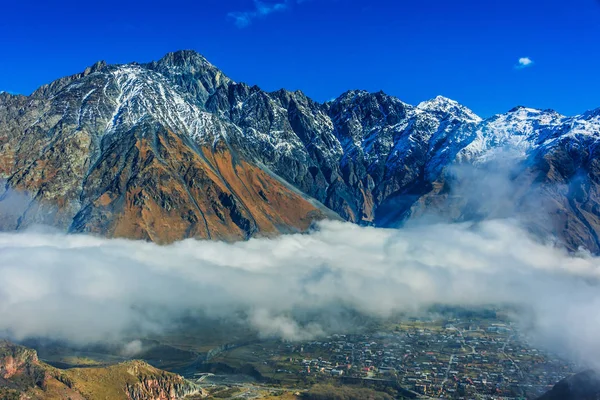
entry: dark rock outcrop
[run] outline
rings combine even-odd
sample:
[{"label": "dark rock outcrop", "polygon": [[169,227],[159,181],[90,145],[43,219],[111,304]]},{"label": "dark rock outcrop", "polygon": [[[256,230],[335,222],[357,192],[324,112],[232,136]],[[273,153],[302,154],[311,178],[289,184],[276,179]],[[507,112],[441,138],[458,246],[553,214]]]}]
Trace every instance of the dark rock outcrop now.
[{"label": "dark rock outcrop", "polygon": [[600,377],[596,371],[588,370],[562,380],[555,385],[549,392],[538,398],[538,400],[596,400],[600,399]]}]

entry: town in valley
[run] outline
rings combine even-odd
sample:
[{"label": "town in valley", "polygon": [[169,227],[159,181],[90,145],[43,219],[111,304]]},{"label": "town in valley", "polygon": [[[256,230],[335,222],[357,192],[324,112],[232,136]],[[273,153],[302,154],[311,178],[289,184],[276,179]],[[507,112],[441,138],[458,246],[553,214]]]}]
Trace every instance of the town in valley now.
[{"label": "town in valley", "polygon": [[202,380],[205,385],[218,387],[226,382],[230,388],[239,387],[241,396],[253,383],[228,380],[221,369],[225,365],[232,368],[229,372],[250,371],[253,377],[264,384],[301,391],[315,384],[325,384],[368,387],[391,394],[395,398],[492,399],[534,399],[546,392],[558,381],[577,372],[580,367],[556,355],[535,346],[529,338],[518,330],[516,325],[503,318],[473,319],[453,317],[425,319],[410,318],[397,323],[386,323],[385,328],[367,332],[348,334],[334,334],[310,341],[292,342],[277,340],[265,340],[239,345],[233,344],[211,356],[204,365],[203,372],[188,370],[187,376]]}]

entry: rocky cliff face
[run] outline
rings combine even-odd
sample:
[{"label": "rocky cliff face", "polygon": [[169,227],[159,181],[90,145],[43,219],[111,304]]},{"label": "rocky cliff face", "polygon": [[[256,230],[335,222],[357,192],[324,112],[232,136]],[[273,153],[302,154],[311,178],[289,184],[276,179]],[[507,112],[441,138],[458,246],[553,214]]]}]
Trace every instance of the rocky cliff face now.
[{"label": "rocky cliff face", "polygon": [[[6,182],[0,192],[0,226],[4,229],[19,229],[37,223],[50,224],[72,232],[90,232],[111,236],[140,238],[163,243],[189,237],[233,240],[307,229],[314,220],[339,217],[355,223],[380,226],[397,226],[409,219],[432,214],[452,221],[510,215],[521,217],[532,231],[544,236],[556,236],[572,250],[580,246],[600,252],[597,187],[598,172],[596,152],[600,129],[600,110],[565,118],[554,111],[520,107],[485,120],[457,102],[441,97],[413,106],[380,92],[349,91],[333,101],[321,105],[301,93],[282,90],[269,93],[230,79],[194,51],[179,51],[147,64],[107,65],[101,61],[79,74],[48,84],[27,97],[0,93],[0,178]],[[476,190],[467,190],[471,182],[477,182]]]},{"label": "rocky cliff face", "polygon": [[104,368],[92,368],[60,370],[40,362],[35,351],[3,341],[0,345],[0,399],[61,399],[82,400],[105,399],[142,400],[177,400],[192,396],[196,398],[206,397],[206,393],[198,386],[177,375],[159,370],[141,361],[133,361]]},{"label": "rocky cliff face", "polygon": [[125,391],[129,400],[171,400],[184,399],[185,397],[195,395],[197,398],[206,396],[203,390],[194,384],[190,383],[180,376],[163,372],[150,377],[145,376],[149,367],[146,363],[134,362],[128,368],[129,373],[140,378],[137,383],[130,383],[126,384]]},{"label": "rocky cliff face", "polygon": [[65,395],[70,396],[74,400],[83,398],[55,379],[51,370],[38,360],[37,353],[33,350],[4,341],[0,341],[0,398],[9,400],[16,399],[39,399],[48,398],[43,394],[48,393],[53,393],[57,386],[62,386],[64,390]]},{"label": "rocky cliff face", "polygon": [[37,353],[33,350],[18,346],[14,346],[9,343],[4,341],[0,341],[0,377],[7,380],[12,378],[16,375],[26,373],[31,370],[38,362]]}]

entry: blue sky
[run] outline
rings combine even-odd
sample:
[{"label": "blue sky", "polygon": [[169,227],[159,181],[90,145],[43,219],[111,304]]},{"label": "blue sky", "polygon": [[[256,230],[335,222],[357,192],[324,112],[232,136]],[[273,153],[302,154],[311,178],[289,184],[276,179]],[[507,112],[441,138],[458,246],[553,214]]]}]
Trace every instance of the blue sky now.
[{"label": "blue sky", "polygon": [[3,0],[0,27],[0,90],[28,94],[39,86],[62,76],[78,72],[101,58],[110,63],[143,62],[160,58],[164,53],[180,49],[196,49],[235,80],[257,85],[267,90],[300,89],[318,101],[326,101],[349,89],[382,90],[412,104],[439,95],[456,99],[484,117],[505,111],[517,105],[555,109],[563,114],[573,115],[600,106],[600,0],[414,0],[191,0],[149,1],[108,0],[99,2],[38,0]]}]

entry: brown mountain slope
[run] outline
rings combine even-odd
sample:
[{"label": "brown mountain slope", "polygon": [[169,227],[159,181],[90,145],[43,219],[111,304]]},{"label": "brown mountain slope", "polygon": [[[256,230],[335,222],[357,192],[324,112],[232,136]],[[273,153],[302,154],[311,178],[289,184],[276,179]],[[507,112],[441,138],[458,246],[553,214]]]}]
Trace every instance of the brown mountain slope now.
[{"label": "brown mountain slope", "polygon": [[[18,169],[12,177],[14,189],[33,194],[23,214],[15,213],[15,218],[4,222],[4,229],[18,228],[34,222],[67,227],[73,232],[88,232],[110,236],[151,240],[162,244],[189,237],[231,240],[243,239],[257,235],[267,235],[307,230],[312,222],[335,214],[311,201],[261,168],[239,157],[222,141],[198,149],[186,142],[184,138],[161,126],[143,125],[134,130],[124,139],[107,148],[85,176],[85,167],[89,162],[86,138],[84,134],[71,136],[52,146],[53,151],[46,151],[26,168]],[[59,154],[77,154],[65,169],[64,161],[53,156]]]},{"label": "brown mountain slope", "polygon": [[247,238],[259,234],[263,235],[306,230],[313,220],[325,218],[325,214],[312,204],[254,165],[242,160],[238,160],[222,142],[211,148],[202,148],[199,155],[185,145],[180,137],[167,130],[159,129],[152,141],[147,138],[139,138],[126,153],[124,159],[118,160],[123,153],[109,153],[99,162],[88,178],[83,191],[92,199],[92,204],[76,215],[72,231],[97,233],[117,237],[140,238],[163,243],[190,237],[231,240]]}]

